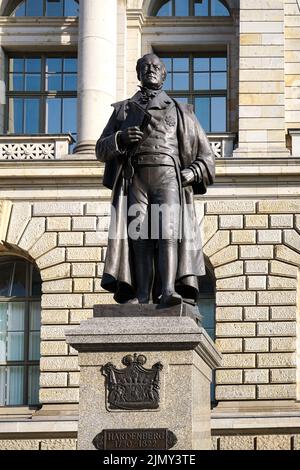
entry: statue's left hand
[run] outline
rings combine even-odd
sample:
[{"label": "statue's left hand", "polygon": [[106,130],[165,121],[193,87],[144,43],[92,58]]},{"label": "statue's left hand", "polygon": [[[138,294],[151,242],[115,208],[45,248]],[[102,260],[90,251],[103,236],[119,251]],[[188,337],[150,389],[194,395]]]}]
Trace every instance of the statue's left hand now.
[{"label": "statue's left hand", "polygon": [[188,168],[181,171],[181,178],[182,186],[185,187],[193,183],[195,179],[194,172],[190,169]]}]

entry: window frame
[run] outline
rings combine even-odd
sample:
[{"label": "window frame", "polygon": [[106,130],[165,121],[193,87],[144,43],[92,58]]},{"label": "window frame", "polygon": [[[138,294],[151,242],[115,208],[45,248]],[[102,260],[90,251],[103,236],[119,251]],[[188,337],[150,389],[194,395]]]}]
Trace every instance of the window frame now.
[{"label": "window frame", "polygon": [[[20,98],[24,99],[29,98],[34,98],[39,99],[39,114],[38,133],[33,135],[52,135],[46,132],[47,110],[47,99],[50,98],[78,98],[77,88],[76,91],[46,91],[46,60],[49,58],[58,58],[62,59],[69,58],[78,59],[77,52],[64,52],[60,53],[52,52],[35,52],[23,53],[13,52],[6,55],[5,68],[6,92],[5,118],[4,123],[4,133],[8,135],[27,135],[27,132],[19,133],[13,133],[9,132],[9,125],[10,115],[9,117],[10,105],[9,103],[11,98]],[[37,58],[41,59],[41,89],[38,91],[28,91],[24,90],[20,91],[10,91],[10,59],[20,58],[24,59]],[[25,70],[22,73],[23,77],[27,76]],[[22,127],[24,130],[24,112],[23,117]],[[78,68],[76,74],[78,79]],[[61,120],[63,119],[62,112],[61,114]],[[74,139],[74,134],[71,135]],[[59,133],[61,136],[63,133]]]},{"label": "window frame", "polygon": [[[199,97],[226,97],[226,113],[225,111],[226,126],[224,131],[215,131],[211,130],[212,118],[212,114],[210,111],[210,131],[206,131],[207,134],[220,134],[229,132],[229,111],[228,107],[229,101],[229,65],[228,52],[223,50],[219,51],[215,50],[211,51],[192,51],[174,53],[161,50],[156,54],[164,60],[164,58],[188,58],[189,62],[189,90],[168,90],[164,87],[165,90],[169,96],[175,98],[188,97],[188,103],[193,105],[195,112],[195,99]],[[223,57],[227,59],[226,67],[227,81],[226,85],[227,85],[226,89],[218,90],[214,90],[210,89],[206,90],[194,90],[194,58],[202,58]],[[209,70],[209,79],[211,83],[211,70]],[[211,110],[211,103],[210,108]]]},{"label": "window frame", "polygon": [[[29,391],[28,387],[29,383],[29,367],[36,366],[40,367],[40,360],[29,360],[30,344],[30,308],[31,304],[37,302],[41,303],[41,296],[32,296],[33,278],[33,273],[34,269],[38,271],[34,264],[24,258],[13,256],[3,260],[3,264],[10,264],[24,261],[26,268],[26,291],[28,295],[23,297],[13,296],[0,296],[0,304],[18,303],[19,302],[25,304],[24,315],[24,337],[24,360],[6,360],[0,362],[0,366],[5,368],[10,367],[19,366],[24,368],[23,373],[23,404],[8,404],[0,405],[0,409],[7,408],[11,408],[29,406],[38,406],[40,403],[29,403]],[[2,264],[1,258],[0,263]],[[7,381],[6,386],[7,388]]]},{"label": "window frame", "polygon": [[[39,16],[27,15],[26,12],[27,4],[26,0],[22,0],[12,9],[8,15],[9,16],[13,16],[17,18],[24,17],[33,17],[31,18],[37,17],[42,18],[40,17],[53,18],[65,18],[69,17],[69,16],[65,16],[65,12],[66,2],[67,1],[63,0],[63,15],[54,16],[52,15],[46,15],[47,9],[47,0],[42,0],[43,2],[43,15]],[[25,14],[21,16],[16,16],[15,14],[17,10],[24,2],[25,4]],[[73,0],[78,4],[78,9],[79,7],[79,3],[77,0]],[[80,15],[79,14],[75,16],[71,16],[72,17],[77,17]]]},{"label": "window frame", "polygon": [[[176,0],[167,0],[167,1],[163,2],[157,2],[157,5],[154,6],[150,15],[151,17],[162,18],[170,17],[185,18],[189,17],[204,18],[231,18],[231,10],[225,1],[219,0],[224,6],[228,11],[229,15],[211,15],[211,0],[209,0],[208,11],[208,15],[195,15],[194,8],[195,0],[189,0],[188,10],[189,8],[189,14],[184,16],[176,15]],[[172,3],[172,15],[165,15],[159,16],[157,15],[159,11],[168,1]]]}]

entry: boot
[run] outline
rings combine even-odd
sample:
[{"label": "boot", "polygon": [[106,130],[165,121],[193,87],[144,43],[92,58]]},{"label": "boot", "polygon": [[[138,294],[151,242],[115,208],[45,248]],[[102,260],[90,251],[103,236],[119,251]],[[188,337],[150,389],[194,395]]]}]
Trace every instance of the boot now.
[{"label": "boot", "polygon": [[[148,304],[150,300],[150,296],[153,280],[153,267],[154,245],[152,240],[136,240],[132,242],[134,254],[134,259],[135,279],[137,288],[136,291],[136,299],[132,299],[135,301],[137,299],[139,304]],[[137,303],[136,301],[131,303]]]},{"label": "boot", "polygon": [[182,302],[182,298],[175,290],[175,284],[178,262],[178,244],[177,240],[159,240],[158,247],[159,255],[158,253],[159,260],[158,264],[162,287],[162,295],[159,304],[169,306],[180,304]]}]

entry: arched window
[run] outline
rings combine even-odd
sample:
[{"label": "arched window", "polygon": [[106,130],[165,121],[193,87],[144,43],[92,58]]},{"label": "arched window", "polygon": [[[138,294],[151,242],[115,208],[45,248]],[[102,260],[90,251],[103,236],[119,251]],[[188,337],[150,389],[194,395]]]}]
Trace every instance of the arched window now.
[{"label": "arched window", "polygon": [[57,17],[78,16],[79,5],[78,1],[72,0],[25,0],[18,5],[12,14],[12,16],[20,17],[25,16],[40,16]]},{"label": "arched window", "polygon": [[40,274],[33,264],[21,258],[2,257],[0,261],[0,406],[35,405],[39,403],[39,365],[40,355],[41,281]]},{"label": "arched window", "polygon": [[169,1],[160,2],[154,8],[152,16],[164,17],[167,16],[191,16],[212,17],[219,16],[223,17],[226,16],[230,16],[230,12],[224,1],[218,0],[167,0]]}]

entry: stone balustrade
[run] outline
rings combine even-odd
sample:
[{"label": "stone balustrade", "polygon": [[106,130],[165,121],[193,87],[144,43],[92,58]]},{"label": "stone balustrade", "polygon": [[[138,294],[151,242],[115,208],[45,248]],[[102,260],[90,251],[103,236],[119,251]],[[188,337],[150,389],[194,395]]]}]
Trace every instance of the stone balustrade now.
[{"label": "stone balustrade", "polygon": [[0,160],[52,160],[59,159],[69,153],[69,147],[73,142],[72,136],[68,134],[66,135],[4,135],[0,136]]},{"label": "stone balustrade", "polygon": [[232,133],[222,133],[218,134],[209,134],[208,137],[214,153],[216,158],[225,158],[232,157],[233,155],[234,146],[236,138],[236,134]]}]

